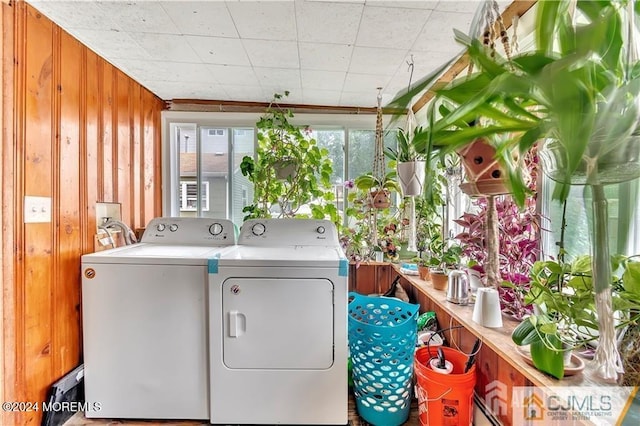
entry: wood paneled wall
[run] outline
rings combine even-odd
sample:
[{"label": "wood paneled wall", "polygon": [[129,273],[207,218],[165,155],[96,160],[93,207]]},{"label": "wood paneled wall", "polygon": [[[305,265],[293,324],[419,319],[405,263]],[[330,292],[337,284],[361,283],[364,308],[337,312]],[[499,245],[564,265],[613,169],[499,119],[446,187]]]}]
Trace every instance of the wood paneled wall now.
[{"label": "wood paneled wall", "polygon": [[[20,2],[2,3],[2,138],[2,217],[2,265],[3,379],[1,395],[3,401],[43,401],[51,384],[81,362],[80,258],[83,253],[92,252],[96,227],[95,205],[98,201],[122,203],[122,220],[133,228],[144,226],[152,218],[161,214],[160,113],[164,105],[161,100],[76,40],[31,6]],[[52,221],[48,223],[24,223],[24,196],[52,197]],[[40,411],[0,418],[0,424],[39,424]]]}]

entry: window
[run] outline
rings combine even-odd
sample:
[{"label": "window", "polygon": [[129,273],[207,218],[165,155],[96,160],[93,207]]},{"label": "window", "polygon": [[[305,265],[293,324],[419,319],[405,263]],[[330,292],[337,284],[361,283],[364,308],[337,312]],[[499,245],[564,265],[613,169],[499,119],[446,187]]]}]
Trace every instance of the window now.
[{"label": "window", "polygon": [[[197,189],[197,181],[180,181],[179,202],[181,212],[182,211],[197,211],[198,194]],[[209,211],[209,182],[201,182],[201,188],[200,199],[202,211]]]},{"label": "window", "polygon": [[208,136],[224,136],[225,134],[225,130],[223,129],[208,129]]}]

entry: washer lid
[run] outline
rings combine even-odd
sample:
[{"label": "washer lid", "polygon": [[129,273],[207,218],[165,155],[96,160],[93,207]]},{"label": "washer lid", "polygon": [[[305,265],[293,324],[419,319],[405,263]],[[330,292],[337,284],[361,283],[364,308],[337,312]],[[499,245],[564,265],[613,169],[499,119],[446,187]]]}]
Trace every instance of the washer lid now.
[{"label": "washer lid", "polygon": [[236,246],[236,247],[222,254],[218,262],[219,266],[270,266],[323,267],[339,267],[341,263],[346,260],[343,255],[341,250],[335,247],[309,246],[266,247],[248,246]]},{"label": "washer lid", "polygon": [[139,243],[114,249],[83,255],[82,260],[83,263],[118,263],[171,264],[194,265],[206,265],[208,260],[219,257],[223,252],[231,249],[231,247],[194,246],[184,245],[166,245]]}]

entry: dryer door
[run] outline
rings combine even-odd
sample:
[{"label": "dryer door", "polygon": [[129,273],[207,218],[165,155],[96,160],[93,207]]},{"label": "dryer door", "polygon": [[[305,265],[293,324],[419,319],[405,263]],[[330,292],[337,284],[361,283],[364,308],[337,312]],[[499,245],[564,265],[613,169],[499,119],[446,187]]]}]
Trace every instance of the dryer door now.
[{"label": "dryer door", "polygon": [[333,363],[333,332],[334,318],[333,295],[333,283],[326,279],[300,278],[229,278],[222,285],[223,361],[226,367],[233,369],[329,369]]}]

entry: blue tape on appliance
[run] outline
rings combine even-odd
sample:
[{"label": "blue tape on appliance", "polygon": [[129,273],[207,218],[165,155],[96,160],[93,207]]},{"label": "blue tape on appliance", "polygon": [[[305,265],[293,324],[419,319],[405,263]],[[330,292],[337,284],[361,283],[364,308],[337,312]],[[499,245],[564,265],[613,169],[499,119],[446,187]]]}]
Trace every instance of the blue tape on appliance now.
[{"label": "blue tape on appliance", "polygon": [[348,274],[348,267],[349,263],[347,259],[345,258],[341,259],[340,258],[339,269],[339,276],[347,276]]},{"label": "blue tape on appliance", "polygon": [[208,273],[211,274],[217,274],[218,272],[218,262],[220,257],[220,253],[217,253],[214,258],[212,258],[208,259]]}]

